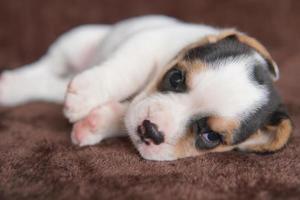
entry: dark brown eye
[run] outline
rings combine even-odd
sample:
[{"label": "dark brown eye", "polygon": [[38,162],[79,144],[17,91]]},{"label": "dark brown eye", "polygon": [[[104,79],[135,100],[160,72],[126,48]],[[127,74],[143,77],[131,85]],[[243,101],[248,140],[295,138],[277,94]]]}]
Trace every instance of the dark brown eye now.
[{"label": "dark brown eye", "polygon": [[178,89],[184,82],[184,78],[182,72],[178,70],[172,70],[170,73],[169,81],[171,86],[173,87],[171,88]]},{"label": "dark brown eye", "polygon": [[219,134],[212,131],[208,131],[206,132],[200,133],[197,137],[196,142],[196,146],[200,149],[210,149],[215,147],[219,145],[221,141],[221,138]]},{"label": "dark brown eye", "polygon": [[196,134],[196,147],[200,149],[209,149],[213,148],[217,146],[221,143],[222,139],[219,133],[217,133],[213,131],[208,127],[206,122],[207,120],[207,118],[203,118],[193,123],[193,127],[192,125],[193,130]]},{"label": "dark brown eye", "polygon": [[221,139],[219,134],[212,131],[208,132],[204,132],[202,135],[202,137],[206,144],[211,147],[211,146],[215,146],[219,144],[220,140]]},{"label": "dark brown eye", "polygon": [[169,70],[164,77],[163,80],[161,87],[161,91],[168,91],[179,92],[183,92],[186,90],[185,79],[185,73],[180,70],[176,68],[172,68],[174,69]]}]

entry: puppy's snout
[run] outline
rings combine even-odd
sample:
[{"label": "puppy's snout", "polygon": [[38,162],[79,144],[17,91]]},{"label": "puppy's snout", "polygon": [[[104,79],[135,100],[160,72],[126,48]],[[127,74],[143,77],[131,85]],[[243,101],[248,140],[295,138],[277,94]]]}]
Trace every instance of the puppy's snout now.
[{"label": "puppy's snout", "polygon": [[160,143],[164,142],[164,137],[163,133],[158,130],[158,126],[150,121],[148,120],[144,120],[142,124],[143,125],[138,126],[138,127],[137,131],[142,141],[149,145],[150,143],[151,142],[152,142],[157,145],[162,144]]}]

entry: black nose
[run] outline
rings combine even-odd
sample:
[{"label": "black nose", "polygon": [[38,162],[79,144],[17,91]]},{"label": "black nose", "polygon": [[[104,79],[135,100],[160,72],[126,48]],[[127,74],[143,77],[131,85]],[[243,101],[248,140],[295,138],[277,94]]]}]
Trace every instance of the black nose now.
[{"label": "black nose", "polygon": [[143,125],[138,126],[138,127],[137,131],[142,141],[149,145],[151,140],[154,144],[158,145],[161,144],[164,140],[164,135],[158,129],[157,125],[148,120],[144,120],[142,124]]}]

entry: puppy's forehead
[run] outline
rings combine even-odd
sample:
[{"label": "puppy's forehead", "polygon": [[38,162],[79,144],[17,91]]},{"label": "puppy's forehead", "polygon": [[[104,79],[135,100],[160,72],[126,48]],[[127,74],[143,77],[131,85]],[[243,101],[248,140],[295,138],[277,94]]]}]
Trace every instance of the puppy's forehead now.
[{"label": "puppy's forehead", "polygon": [[204,69],[189,76],[190,78],[190,97],[198,111],[209,114],[214,115],[230,117],[240,117],[249,113],[264,104],[267,99],[267,91],[265,87],[256,83],[252,77],[252,72],[253,68],[249,67],[254,63],[252,57],[241,56],[239,57],[225,59],[212,63],[206,63]]},{"label": "puppy's forehead", "polygon": [[187,71],[187,83],[190,89],[189,95],[194,106],[193,110],[204,114],[240,118],[243,114],[245,118],[252,111],[264,104],[267,100],[267,92],[266,88],[256,83],[253,73],[254,66],[263,65],[264,61],[262,57],[250,47],[240,42],[234,36],[230,36],[215,43],[210,43],[189,49],[184,55],[180,63],[189,63],[187,68],[193,68],[188,70]]}]

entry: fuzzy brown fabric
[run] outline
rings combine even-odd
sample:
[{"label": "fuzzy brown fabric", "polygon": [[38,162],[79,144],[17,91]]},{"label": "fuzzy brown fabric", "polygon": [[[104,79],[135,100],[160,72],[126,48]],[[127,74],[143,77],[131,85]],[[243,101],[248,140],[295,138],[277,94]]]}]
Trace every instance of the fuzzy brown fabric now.
[{"label": "fuzzy brown fabric", "polygon": [[121,1],[103,0],[99,1],[95,0],[82,1],[78,0],[24,0],[20,1],[0,0],[0,69],[6,67],[13,68],[35,60],[44,53],[51,42],[61,33],[76,25],[88,23],[110,23],[131,16],[150,13],[161,13],[178,17],[184,20],[206,23],[221,26],[236,27],[263,41],[281,68],[281,77],[278,87],[289,109],[296,128],[290,144],[283,151],[270,155],[247,154],[236,152],[218,153],[170,162],[154,162],[143,160],[127,138],[111,139],[93,147],[77,148],[70,143],[69,135],[71,127],[61,114],[61,105],[38,102],[12,108],[0,108],[0,199],[300,199],[300,135],[299,131],[300,115],[300,43],[299,37],[300,27],[300,1],[296,0],[275,1],[277,0],[209,1],[186,1],[170,0],[166,1],[134,0]]}]

